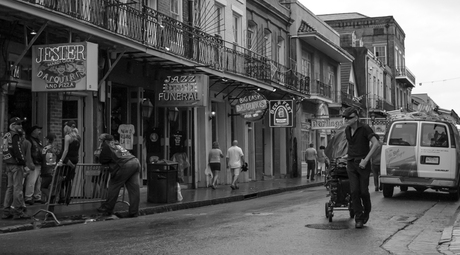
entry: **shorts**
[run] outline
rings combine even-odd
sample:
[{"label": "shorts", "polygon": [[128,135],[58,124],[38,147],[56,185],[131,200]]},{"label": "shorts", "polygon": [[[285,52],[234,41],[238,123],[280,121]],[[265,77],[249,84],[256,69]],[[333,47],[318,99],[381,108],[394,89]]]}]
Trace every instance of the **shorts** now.
[{"label": "shorts", "polygon": [[239,175],[241,170],[241,167],[237,168],[231,168],[231,171],[232,175]]},{"label": "shorts", "polygon": [[210,163],[209,166],[210,164],[210,169],[213,171],[220,171],[221,169],[221,164],[220,162],[218,163]]}]

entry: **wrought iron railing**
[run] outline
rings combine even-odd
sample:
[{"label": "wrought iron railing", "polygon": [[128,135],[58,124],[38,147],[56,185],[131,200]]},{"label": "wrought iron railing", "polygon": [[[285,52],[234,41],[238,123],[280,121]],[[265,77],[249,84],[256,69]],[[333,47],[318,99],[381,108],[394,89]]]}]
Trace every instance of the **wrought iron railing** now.
[{"label": "wrought iron railing", "polygon": [[409,80],[415,85],[416,80],[415,77],[411,71],[405,66],[396,66],[396,77],[405,77]]},{"label": "wrought iron railing", "polygon": [[[135,41],[149,47],[175,55],[216,70],[238,74],[266,83],[279,85],[306,94],[310,92],[310,79],[266,57],[257,54],[242,47],[225,42],[217,36],[212,35],[161,13],[138,2],[129,3],[113,0],[27,0],[19,0],[37,5],[42,9],[47,9],[67,15],[81,21],[90,23],[100,28]],[[321,93],[330,94],[330,88],[320,84]]]},{"label": "wrought iron railing", "polygon": [[322,97],[330,99],[336,99],[333,87],[319,80],[315,80],[311,85],[311,95],[321,96]]}]

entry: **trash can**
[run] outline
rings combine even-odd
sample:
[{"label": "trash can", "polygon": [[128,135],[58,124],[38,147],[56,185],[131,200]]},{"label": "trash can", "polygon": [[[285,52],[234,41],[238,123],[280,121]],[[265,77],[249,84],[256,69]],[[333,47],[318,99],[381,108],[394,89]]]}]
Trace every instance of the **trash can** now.
[{"label": "trash can", "polygon": [[148,164],[147,169],[147,201],[153,203],[172,203],[177,202],[177,167],[178,163],[170,161],[161,161],[156,163]]}]

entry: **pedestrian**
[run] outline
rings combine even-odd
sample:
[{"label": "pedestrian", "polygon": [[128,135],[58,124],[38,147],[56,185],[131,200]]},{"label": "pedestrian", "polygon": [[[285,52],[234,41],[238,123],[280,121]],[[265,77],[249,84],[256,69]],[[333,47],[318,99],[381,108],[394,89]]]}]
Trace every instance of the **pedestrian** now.
[{"label": "pedestrian", "polygon": [[[57,168],[59,179],[63,178],[60,187],[60,198],[59,203],[63,203],[70,204],[70,194],[72,186],[72,181],[75,174],[75,168],[78,163],[79,159],[79,150],[81,143],[81,138],[76,127],[75,121],[69,121],[65,123],[64,130],[64,147],[62,153],[57,157],[61,160],[57,163],[58,168]],[[67,166],[69,167],[62,167]]]},{"label": "pedestrian", "polygon": [[46,146],[42,150],[41,154],[42,158],[41,176],[42,182],[41,180],[42,203],[46,203],[46,202],[50,201],[50,185],[52,181],[54,170],[56,168],[57,160],[56,136],[55,134],[49,133],[45,138],[46,142]]},{"label": "pedestrian", "polygon": [[375,191],[378,192],[380,188],[379,184],[380,168],[381,156],[382,144],[381,137],[377,134],[375,134],[376,137],[378,141],[378,148],[377,148],[372,156],[371,161],[371,167],[373,175],[374,183],[375,187]]},{"label": "pedestrian", "polygon": [[209,153],[208,158],[208,163],[211,170],[213,176],[211,184],[212,189],[216,189],[217,182],[218,176],[220,172],[221,166],[221,158],[223,158],[224,157],[222,152],[219,148],[219,143],[215,140],[212,145],[212,148]]},{"label": "pedestrian", "polygon": [[232,145],[227,151],[226,159],[227,163],[227,167],[231,170],[232,179],[231,188],[232,190],[239,189],[239,185],[238,187],[237,182],[241,169],[241,168],[245,162],[244,157],[243,151],[242,150],[238,145],[238,140],[233,140]]},{"label": "pedestrian", "polygon": [[314,180],[315,169],[317,156],[317,152],[315,148],[314,147],[313,143],[311,143],[305,152],[305,160],[307,164],[307,179],[311,178],[310,180]]},{"label": "pedestrian", "polygon": [[33,162],[34,166],[34,170],[30,172],[27,176],[25,180],[25,204],[32,205],[36,202],[41,204],[41,177],[42,155],[43,145],[39,138],[43,128],[35,125],[29,129],[26,139],[32,144],[30,149],[31,153],[31,158]]},{"label": "pedestrian", "polygon": [[346,139],[348,143],[347,158],[347,173],[349,178],[353,209],[355,214],[355,228],[361,228],[368,222],[371,209],[371,202],[368,188],[371,169],[371,164],[368,164],[373,154],[378,146],[378,142],[372,129],[366,124],[359,121],[359,110],[353,106],[345,110],[342,115],[345,120],[346,127],[345,131]]},{"label": "pedestrian", "polygon": [[120,192],[120,190],[124,185],[128,191],[129,199],[129,204],[128,217],[137,217],[139,214],[140,192],[140,185],[139,178],[140,164],[137,158],[115,141],[112,135],[104,133],[98,138],[102,141],[101,152],[99,156],[99,162],[104,165],[108,165],[110,173],[110,178],[108,190],[108,196],[105,202],[97,210],[98,212],[106,214],[112,214]]},{"label": "pedestrian", "polygon": [[326,172],[326,161],[327,163],[329,159],[327,157],[325,153],[325,146],[320,146],[318,152],[318,175],[322,175],[324,176]]},{"label": "pedestrian", "polygon": [[[23,192],[25,193],[26,188],[25,184],[27,183],[25,182],[30,174],[34,174],[33,173],[35,166],[32,159],[31,153],[31,149],[32,145],[30,141],[26,139],[26,136],[24,132],[21,138],[21,145],[22,151],[24,155],[25,161],[24,173],[23,188]],[[23,207],[26,208],[25,197],[24,195],[24,202]]]},{"label": "pedestrian", "polygon": [[22,123],[24,120],[18,117],[14,117],[9,120],[9,130],[3,137],[3,161],[5,164],[5,172],[7,176],[7,187],[5,193],[3,214],[1,219],[7,219],[11,218],[16,219],[30,219],[29,215],[25,214],[25,210],[23,192],[23,183],[25,167],[25,158],[22,149],[22,141],[21,137],[23,134]]}]

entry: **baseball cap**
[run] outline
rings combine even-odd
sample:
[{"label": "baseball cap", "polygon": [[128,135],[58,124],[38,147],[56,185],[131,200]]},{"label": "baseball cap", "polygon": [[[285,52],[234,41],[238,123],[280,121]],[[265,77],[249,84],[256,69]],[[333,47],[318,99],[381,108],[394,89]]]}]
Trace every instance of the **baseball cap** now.
[{"label": "baseball cap", "polygon": [[76,122],[72,120],[69,121],[64,124],[67,125],[67,126],[75,128],[76,126]]},{"label": "baseball cap", "polygon": [[16,123],[18,124],[23,122],[27,120],[24,118],[25,119],[21,119],[18,117],[14,117],[10,119],[9,122],[10,125],[14,123],[16,124]]},{"label": "baseball cap", "polygon": [[52,133],[50,133],[45,137],[47,140],[54,141],[56,139],[56,135]]},{"label": "baseball cap", "polygon": [[107,140],[108,141],[113,141],[114,139],[115,138],[111,135],[106,133],[104,133],[100,135],[99,139],[103,140],[103,141]]},{"label": "baseball cap", "polygon": [[350,107],[344,110],[344,112],[342,114],[343,117],[348,117],[352,114],[354,113],[358,116],[359,115],[359,111],[358,108],[351,106],[353,107]]}]

